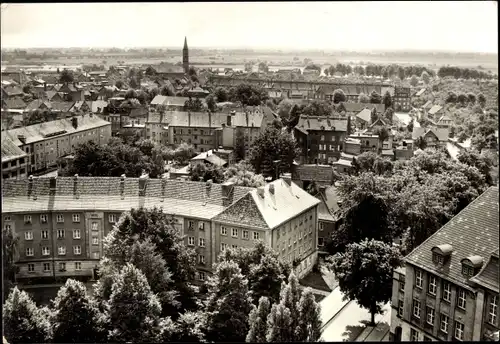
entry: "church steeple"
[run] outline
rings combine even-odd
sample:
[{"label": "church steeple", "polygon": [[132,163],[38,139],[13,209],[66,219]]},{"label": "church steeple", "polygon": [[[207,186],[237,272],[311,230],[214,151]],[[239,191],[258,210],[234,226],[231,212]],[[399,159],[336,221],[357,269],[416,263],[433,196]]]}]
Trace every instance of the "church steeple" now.
[{"label": "church steeple", "polygon": [[187,37],[185,37],[184,45],[183,50],[183,66],[185,73],[188,73],[189,69],[189,54],[187,42]]}]

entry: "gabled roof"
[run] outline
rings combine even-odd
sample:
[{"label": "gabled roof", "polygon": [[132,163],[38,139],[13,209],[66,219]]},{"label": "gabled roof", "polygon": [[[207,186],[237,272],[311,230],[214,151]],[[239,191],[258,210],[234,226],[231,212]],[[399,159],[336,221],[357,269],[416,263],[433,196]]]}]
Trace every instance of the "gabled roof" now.
[{"label": "gabled roof", "polygon": [[222,222],[227,224],[240,225],[265,229],[268,229],[268,226],[257,206],[254,201],[253,197],[249,194],[247,194],[232,205],[213,218],[214,221]]},{"label": "gabled roof", "polygon": [[365,122],[370,123],[371,121],[371,110],[370,110],[367,108],[365,108],[356,115],[356,118],[358,118],[364,121]]},{"label": "gabled roof", "polygon": [[437,113],[443,109],[443,107],[439,105],[434,105],[429,111],[428,110],[429,114],[433,115]]},{"label": "gabled roof", "polygon": [[44,105],[49,109],[53,108],[52,107],[51,103],[42,99],[35,99],[37,100],[33,100],[26,108],[26,111],[32,111],[38,109],[43,105]]},{"label": "gabled roof", "polygon": [[7,86],[2,86],[2,90],[10,97],[11,96],[18,96],[23,94],[23,92],[21,88],[15,85],[5,85]]},{"label": "gabled roof", "polygon": [[412,133],[412,139],[415,140],[419,137],[424,136],[424,137],[428,135],[429,134],[434,134],[438,139],[440,142],[448,141],[449,131],[447,128],[431,128],[429,129],[421,127],[416,127],[414,126]]},{"label": "gabled roof", "polygon": [[227,164],[227,162],[223,159],[216,155],[211,151],[207,151],[209,152],[203,152],[201,153],[197,156],[191,159],[193,161],[204,161],[208,162],[213,165],[221,167]]},{"label": "gabled roof", "polygon": [[17,97],[13,97],[13,98],[4,99],[6,107],[9,109],[22,109],[26,108],[26,104],[21,98]]},{"label": "gabled roof", "polygon": [[492,252],[489,259],[479,273],[475,276],[469,280],[477,284],[493,291],[499,294],[499,250],[498,248]]},{"label": "gabled roof", "polygon": [[62,101],[64,102],[60,102],[56,101],[58,102],[50,102],[52,111],[68,112],[73,106],[75,102],[68,102]]},{"label": "gabled roof", "polygon": [[358,113],[364,109],[364,108],[368,108],[370,111],[374,108],[376,109],[377,113],[383,113],[385,109],[385,105],[383,104],[362,103],[343,102],[342,104],[347,112],[354,113]]},{"label": "gabled roof", "polygon": [[432,107],[432,102],[433,101],[429,100],[422,106],[422,108],[427,109]]},{"label": "gabled roof", "polygon": [[[488,189],[419,246],[412,251],[405,259],[409,263],[448,279],[460,285],[465,286],[471,285],[467,278],[462,275],[462,270],[461,263],[462,259],[477,255],[486,259],[493,251],[498,250],[499,234],[499,218],[498,187],[495,186]],[[442,244],[450,244],[453,248],[453,253],[450,255],[449,260],[442,268],[436,266],[433,262],[431,249]],[[498,277],[496,280],[496,286],[498,289]]]},{"label": "gabled roof", "polygon": [[27,154],[17,146],[6,136],[5,136],[2,131],[1,140],[1,157],[2,163],[8,161],[16,159],[27,156]]},{"label": "gabled roof", "polygon": [[347,119],[333,119],[329,117],[309,116],[301,115],[299,119],[298,123],[295,128],[300,128],[307,131],[312,130],[322,131],[347,132]]},{"label": "gabled roof", "polygon": [[451,118],[447,115],[446,114],[442,116],[438,121],[438,123],[442,121],[451,121]]},{"label": "gabled roof", "polygon": [[321,202],[318,208],[318,217],[320,220],[335,221],[337,220],[337,214],[336,214],[339,210],[338,201],[337,190],[335,186],[330,186],[325,188],[324,194],[321,192],[314,196],[319,199]]}]

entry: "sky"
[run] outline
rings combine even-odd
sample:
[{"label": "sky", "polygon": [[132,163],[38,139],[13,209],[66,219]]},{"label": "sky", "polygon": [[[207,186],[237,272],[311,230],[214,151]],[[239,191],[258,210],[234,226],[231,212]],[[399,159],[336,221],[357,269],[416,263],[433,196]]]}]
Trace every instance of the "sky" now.
[{"label": "sky", "polygon": [[179,3],[117,3],[1,4],[1,48],[59,47],[119,47],[161,47],[182,48],[185,35],[190,48],[222,48],[350,50],[355,51],[386,50],[423,50],[498,53],[498,22],[496,1],[421,1],[375,2],[239,2],[219,3],[215,2]]}]

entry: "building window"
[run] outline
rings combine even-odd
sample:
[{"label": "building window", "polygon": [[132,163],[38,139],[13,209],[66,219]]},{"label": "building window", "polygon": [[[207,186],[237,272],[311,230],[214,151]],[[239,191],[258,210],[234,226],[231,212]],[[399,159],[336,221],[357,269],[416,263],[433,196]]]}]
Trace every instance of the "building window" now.
[{"label": "building window", "polygon": [[324,226],[323,222],[319,222],[318,225],[318,227],[319,231],[323,231],[324,230]]},{"label": "building window", "polygon": [[319,247],[323,247],[324,245],[324,238],[322,237],[318,237],[318,245]]},{"label": "building window", "polygon": [[253,232],[253,239],[255,240],[259,240],[259,232]]},{"label": "building window", "polygon": [[31,224],[32,222],[32,220],[31,215],[25,215],[24,218],[24,223],[27,224]]},{"label": "building window", "polygon": [[194,246],[195,244],[195,238],[193,237],[188,237],[188,245],[190,246]]},{"label": "building window", "polygon": [[243,230],[243,239],[249,239],[249,231],[247,230]]},{"label": "building window", "polygon": [[81,246],[77,245],[78,246],[73,246],[73,250],[75,255],[80,255],[81,253]]},{"label": "building window", "polygon": [[488,323],[489,323],[496,326],[497,313],[498,307],[498,297],[495,295],[490,295],[490,299],[488,311]]},{"label": "building window", "polygon": [[66,271],[66,264],[65,262],[61,262],[60,264],[59,262],[59,270],[62,271]]},{"label": "building window", "polygon": [[25,240],[33,240],[33,232],[31,231],[26,231],[25,234]]},{"label": "building window", "polygon": [[33,248],[26,248],[26,256],[32,256],[34,255],[34,251]]},{"label": "building window", "polygon": [[416,287],[422,289],[423,281],[422,275],[422,271],[420,270],[415,270],[415,283]]},{"label": "building window", "polygon": [[28,272],[34,272],[35,265],[33,263],[29,263],[28,266]]},{"label": "building window", "polygon": [[418,332],[414,329],[412,327],[411,332],[411,336],[410,340],[414,342],[418,342]]},{"label": "building window", "polygon": [[44,239],[48,239],[48,231],[46,230],[42,230],[41,233],[41,238]]},{"label": "building window", "polygon": [[204,231],[205,229],[205,223],[203,222],[199,222],[198,224],[198,228],[199,230]]},{"label": "building window", "polygon": [[431,275],[429,275],[428,288],[429,295],[430,294],[435,296],[436,294],[437,285],[436,282],[436,277]]},{"label": "building window", "polygon": [[116,223],[116,216],[115,214],[111,214],[109,215],[108,216],[108,222],[111,223]]},{"label": "building window", "polygon": [[463,264],[462,267],[462,274],[467,277],[472,277],[474,274],[474,268],[465,264]]},{"label": "building window", "polygon": [[227,248],[227,244],[223,243],[221,243],[221,251],[225,251]]},{"label": "building window", "polygon": [[199,246],[201,247],[205,247],[205,239],[203,238],[199,238]]},{"label": "building window", "polygon": [[80,234],[80,230],[78,229],[74,229],[73,232],[73,239],[79,239],[81,238]]},{"label": "building window", "polygon": [[399,300],[398,303],[398,314],[401,318],[403,315],[404,306],[404,302],[403,300]]},{"label": "building window", "polygon": [[46,256],[49,255],[50,255],[50,251],[49,247],[43,247],[42,250],[42,255]]},{"label": "building window", "polygon": [[404,292],[405,284],[405,282],[403,281],[399,281],[399,291]]},{"label": "building window", "polygon": [[76,222],[80,222],[80,215],[78,214],[73,214],[72,216],[73,222],[78,223]]},{"label": "building window", "polygon": [[58,249],[58,254],[61,255],[65,255],[66,253],[66,247],[64,246],[59,246]]},{"label": "building window", "polygon": [[205,256],[203,255],[199,255],[199,264],[205,264]]},{"label": "building window", "polygon": [[11,221],[11,216],[5,216],[4,219],[4,221]]},{"label": "building window", "polygon": [[458,321],[455,321],[455,332],[454,337],[459,340],[463,340],[464,328],[464,324]]},{"label": "building window", "polygon": [[434,325],[435,313],[435,309],[430,307],[427,307],[427,311],[426,313],[427,317],[426,320],[428,324],[433,325]]},{"label": "building window", "polygon": [[451,302],[451,284],[448,282],[443,282],[443,300],[449,302]]},{"label": "building window", "polygon": [[99,238],[97,237],[92,237],[92,245],[99,245]]},{"label": "building window", "polygon": [[51,270],[50,267],[50,263],[43,263],[43,271],[45,272],[49,272]]},{"label": "building window", "polygon": [[238,236],[238,229],[234,228],[232,228],[232,237],[237,238]]},{"label": "building window", "polygon": [[457,298],[457,306],[462,309],[465,309],[466,307],[466,292],[465,290],[460,288],[458,291]]},{"label": "building window", "polygon": [[205,272],[199,272],[199,279],[200,281],[204,281],[205,279]]},{"label": "building window", "polygon": [[414,300],[413,303],[413,314],[416,318],[420,318],[421,308],[421,302],[418,300]]},{"label": "building window", "polygon": [[226,236],[227,234],[227,228],[223,226],[221,228],[221,235],[222,235]]},{"label": "building window", "polygon": [[448,331],[449,317],[447,315],[441,314],[440,325],[440,330],[445,333],[448,333]]},{"label": "building window", "polygon": [[194,222],[192,221],[188,221],[188,230],[193,230],[194,228]]},{"label": "building window", "polygon": [[57,223],[64,223],[64,215],[62,214],[58,214],[56,218]]},{"label": "building window", "polygon": [[58,239],[61,239],[65,237],[65,231],[64,229],[60,229],[57,231],[58,235]]},{"label": "building window", "polygon": [[48,221],[48,216],[46,214],[42,214],[41,216],[40,214],[40,219],[41,223],[47,223]]},{"label": "building window", "polygon": [[76,271],[80,271],[81,269],[81,262],[75,262],[75,269]]}]

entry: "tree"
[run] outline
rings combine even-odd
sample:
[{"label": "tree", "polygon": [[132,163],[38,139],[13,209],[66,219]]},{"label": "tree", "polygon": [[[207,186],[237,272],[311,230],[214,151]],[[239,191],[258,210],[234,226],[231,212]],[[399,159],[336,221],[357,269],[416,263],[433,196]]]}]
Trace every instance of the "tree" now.
[{"label": "tree", "polygon": [[258,66],[259,71],[265,73],[269,72],[269,68],[266,62],[262,61],[264,62],[260,62]]},{"label": "tree", "polygon": [[228,167],[224,172],[224,180],[235,183],[235,185],[251,187],[259,187],[265,185],[265,180],[261,174],[255,174],[252,166],[246,161],[243,160],[236,164]]},{"label": "tree", "polygon": [[56,343],[85,343],[106,342],[106,333],[103,325],[104,317],[99,311],[96,303],[87,295],[85,285],[81,282],[69,279],[65,283],[59,290],[57,296],[54,301],[54,309],[51,321],[53,332],[53,341]]},{"label": "tree", "polygon": [[423,71],[421,75],[421,79],[423,80],[426,85],[428,85],[430,82],[430,77],[428,73],[426,72],[428,71]]},{"label": "tree", "polygon": [[299,323],[298,326],[298,338],[300,341],[311,342],[316,342],[320,340],[321,336],[322,321],[321,318],[321,306],[316,302],[315,297],[311,289],[309,287],[302,290],[302,295],[299,301],[298,306]]},{"label": "tree", "polygon": [[253,106],[257,106],[264,102],[269,98],[267,91],[266,91],[260,87],[249,84],[242,83],[237,86],[230,94],[229,100],[234,102],[238,101],[245,105]]},{"label": "tree", "polygon": [[151,66],[149,66],[146,68],[145,75],[150,76],[155,76],[156,74],[156,70]]},{"label": "tree", "polygon": [[70,70],[64,69],[61,73],[59,78],[59,82],[64,84],[65,83],[70,83],[74,82],[74,76],[72,71]]},{"label": "tree", "polygon": [[412,75],[410,81],[410,85],[414,87],[416,87],[418,84],[418,77],[416,75]]},{"label": "tree", "polygon": [[184,105],[184,111],[201,111],[203,108],[203,104],[199,98],[192,99],[190,96],[188,100],[187,99]]},{"label": "tree", "polygon": [[427,148],[427,142],[423,136],[421,136],[416,139],[415,140],[415,146],[422,150],[423,150]]},{"label": "tree", "polygon": [[136,77],[131,77],[129,83],[130,87],[133,89],[137,89],[139,86],[140,85]]},{"label": "tree", "polygon": [[109,332],[108,339],[115,342],[155,342],[160,334],[160,321],[161,305],[156,295],[152,292],[144,274],[131,264],[127,264],[114,279],[112,287],[112,292],[109,302],[109,316],[110,324],[112,328]]},{"label": "tree", "polygon": [[177,146],[177,147],[174,152],[174,158],[177,162],[177,163],[182,165],[186,163],[192,158],[197,155],[194,150],[193,146],[184,142]]},{"label": "tree", "polygon": [[486,100],[485,96],[481,93],[479,93],[477,97],[477,100],[478,102],[482,109],[483,108],[484,108],[486,104]]},{"label": "tree", "polygon": [[460,93],[457,97],[457,101],[463,106],[467,103],[468,99],[466,95],[464,93]]},{"label": "tree", "polygon": [[365,240],[360,243],[349,244],[345,253],[339,253],[334,256],[327,259],[329,266],[334,273],[339,282],[340,290],[351,300],[356,300],[357,303],[371,312],[371,326],[375,326],[375,314],[380,313],[381,309],[380,304],[390,301],[392,293],[393,275],[393,270],[402,265],[402,258],[398,249],[389,244],[380,241],[372,240]]},{"label": "tree", "polygon": [[136,91],[133,89],[128,90],[125,94],[125,99],[134,99],[134,98],[136,99],[138,95]]},{"label": "tree", "polygon": [[272,127],[268,127],[265,131],[261,132],[254,141],[249,153],[250,158],[249,160],[257,173],[261,173],[265,176],[276,176],[276,168],[273,161],[280,160],[278,167],[280,172],[286,172],[290,171],[294,160],[299,153],[297,148],[295,140],[291,134],[284,132]]},{"label": "tree", "polygon": [[207,105],[208,110],[212,112],[215,112],[217,107],[216,104],[216,100],[214,95],[213,94],[209,94],[205,99],[205,101]]},{"label": "tree", "polygon": [[228,93],[226,89],[222,87],[218,87],[215,91],[215,95],[217,102],[226,102],[228,99]]},{"label": "tree", "polygon": [[192,181],[201,181],[208,182],[206,181],[211,180],[215,183],[219,184],[224,182],[224,171],[222,167],[213,165],[211,164],[199,163],[194,166],[189,167],[189,171],[190,177]]},{"label": "tree", "polygon": [[4,335],[9,343],[37,343],[50,342],[51,333],[50,332],[50,325],[48,320],[26,292],[19,290],[16,286],[11,291],[4,305],[3,314]]},{"label": "tree", "polygon": [[248,287],[248,281],[244,278],[238,265],[234,262],[220,262],[215,269],[214,276],[208,281],[208,293],[206,310],[207,316],[207,340],[220,342],[229,341],[235,341],[240,342],[244,341],[249,328],[248,323],[248,316],[252,308],[252,304]]},{"label": "tree", "polygon": [[491,158],[484,154],[479,154],[479,152],[469,149],[465,150],[461,150],[457,157],[458,161],[467,165],[471,166],[476,167],[479,171],[484,177],[487,184],[491,186],[493,182],[490,172],[493,165],[493,162]]},{"label": "tree", "polygon": [[382,147],[385,140],[389,138],[389,132],[386,127],[378,127],[374,132],[375,135],[378,135],[379,141],[379,147]]},{"label": "tree", "polygon": [[333,96],[333,100],[334,104],[337,104],[341,102],[345,102],[346,100],[346,96],[343,90],[339,89],[338,89],[334,91]]},{"label": "tree", "polygon": [[189,66],[188,75],[191,76],[197,76],[197,72],[195,68],[192,65],[190,68]]},{"label": "tree", "polygon": [[370,103],[375,104],[380,104],[382,100],[382,98],[374,89],[370,95]]},{"label": "tree", "polygon": [[476,103],[476,95],[473,93],[468,93],[467,95],[467,99],[469,103],[470,104],[472,105]]},{"label": "tree", "polygon": [[267,342],[291,342],[291,327],[292,319],[290,310],[281,303],[279,304],[274,304],[271,309],[271,312],[268,317],[267,325],[268,331],[266,336]]},{"label": "tree", "polygon": [[17,269],[15,263],[15,259],[17,247],[19,240],[19,236],[15,234],[15,233],[10,225],[5,225],[2,229],[2,243],[3,241],[2,258],[3,280],[2,286],[3,288],[3,300],[7,299],[8,294],[14,285],[15,279],[15,274]]},{"label": "tree", "polygon": [[457,97],[456,93],[452,92],[449,92],[447,97],[446,99],[446,103],[456,103],[457,101]]},{"label": "tree", "polygon": [[122,89],[124,86],[124,84],[122,80],[118,80],[115,82],[115,86],[119,89]]},{"label": "tree", "polygon": [[385,106],[385,109],[392,108],[393,105],[392,98],[389,92],[387,90],[383,97],[382,102]]},{"label": "tree", "polygon": [[246,342],[258,342],[262,343],[266,342],[267,326],[267,320],[269,315],[271,311],[271,304],[267,297],[260,297],[258,307],[254,306],[252,310],[249,315],[249,331],[246,338]]},{"label": "tree", "polygon": [[206,317],[204,313],[200,312],[186,312],[179,317],[174,326],[168,339],[162,341],[165,342],[205,342],[205,336],[203,332],[206,326]]},{"label": "tree", "polygon": [[370,103],[370,97],[369,97],[363,93],[360,93],[358,97],[358,103]]}]

